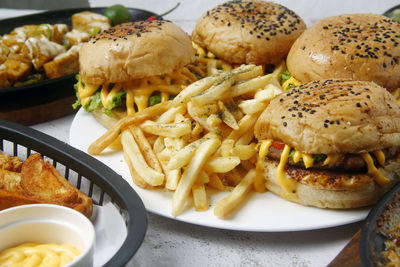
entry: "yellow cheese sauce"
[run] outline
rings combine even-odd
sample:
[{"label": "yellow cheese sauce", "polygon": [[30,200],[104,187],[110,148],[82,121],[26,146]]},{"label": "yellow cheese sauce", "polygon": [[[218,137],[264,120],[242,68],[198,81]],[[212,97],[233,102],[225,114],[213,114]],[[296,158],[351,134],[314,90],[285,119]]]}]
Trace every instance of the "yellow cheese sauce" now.
[{"label": "yellow cheese sauce", "polygon": [[368,153],[364,153],[360,155],[363,157],[363,158],[367,165],[368,170],[368,174],[372,175],[376,183],[377,183],[381,186],[388,184],[391,181],[387,178],[375,167],[374,162],[370,154]]},{"label": "yellow cheese sauce", "polygon": [[292,194],[296,194],[297,193],[297,189],[296,182],[295,180],[287,176],[285,171],[284,168],[288,160],[290,151],[291,151],[291,147],[285,144],[285,146],[281,155],[280,161],[277,168],[276,173],[277,179],[280,186],[284,189],[286,193],[284,193],[283,197],[286,198],[290,198],[291,193]]},{"label": "yellow cheese sauce", "polygon": [[272,140],[268,139],[261,142],[260,143],[259,153],[258,158],[256,164],[256,177],[254,181],[254,187],[257,192],[262,193],[266,191],[264,173],[262,165],[262,161],[267,154],[269,149],[272,144]]},{"label": "yellow cheese sauce", "polygon": [[53,267],[64,266],[72,261],[81,254],[81,251],[77,249],[71,245],[66,245],[51,243],[46,244],[32,243],[25,243],[18,246],[6,249],[0,253],[0,267],[37,267]]}]

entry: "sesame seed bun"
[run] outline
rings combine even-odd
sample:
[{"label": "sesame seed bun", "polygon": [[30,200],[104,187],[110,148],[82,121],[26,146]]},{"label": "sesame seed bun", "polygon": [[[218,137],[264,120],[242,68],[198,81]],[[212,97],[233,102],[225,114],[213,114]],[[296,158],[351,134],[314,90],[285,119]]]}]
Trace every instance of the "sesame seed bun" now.
[{"label": "sesame seed bun", "polygon": [[[288,180],[295,184],[294,191],[289,194],[279,182],[277,170],[279,159],[273,158],[272,151],[278,151],[282,154],[282,149],[270,148],[267,155],[261,162],[266,180],[266,186],[269,191],[282,196],[295,203],[322,208],[343,209],[362,207],[374,204],[379,198],[400,180],[400,107],[393,96],[387,90],[373,82],[345,80],[321,80],[303,84],[273,99],[255,124],[255,136],[260,140],[271,139],[283,142],[297,151],[311,155],[315,161],[311,167],[305,168],[303,161],[295,163],[293,157],[290,156],[283,170]],[[385,154],[385,162],[378,164],[375,158],[375,166],[381,174],[389,180],[387,184],[378,184],[373,175],[368,173],[367,164],[360,153],[371,152],[372,157],[377,157],[373,152],[378,150]],[[324,160],[319,160],[314,156],[326,156],[329,155],[339,155],[338,160],[331,164],[325,166]]]},{"label": "sesame seed bun", "polygon": [[130,80],[169,73],[194,61],[195,57],[195,51],[187,34],[181,28],[169,21],[156,20],[152,21],[141,21],[121,24],[99,33],[92,37],[88,42],[83,44],[80,50],[80,56],[79,61],[81,78],[86,82],[96,84],[123,82]]},{"label": "sesame seed bun", "polygon": [[198,21],[192,34],[192,40],[199,45],[211,52],[219,58],[231,63],[244,64],[277,64],[286,56],[295,39],[305,30],[306,26],[302,19],[294,12],[281,5],[270,2],[258,1],[230,1],[217,6],[211,10],[206,12]]},{"label": "sesame seed bun", "polygon": [[305,31],[295,42],[291,48],[287,58],[287,67],[290,73],[301,82],[309,82],[314,80],[334,78],[343,78],[357,80],[373,81],[391,91],[400,87],[400,23],[392,19],[380,15],[370,14],[349,14],[330,17],[319,21]]},{"label": "sesame seed bun", "polygon": [[315,154],[350,153],[359,153],[377,150],[400,145],[400,108],[394,97],[382,87],[372,82],[345,80],[323,80],[307,83],[292,89],[271,101],[269,105],[259,118],[255,126],[255,135],[259,140],[268,138],[282,141],[295,149],[304,153]]}]

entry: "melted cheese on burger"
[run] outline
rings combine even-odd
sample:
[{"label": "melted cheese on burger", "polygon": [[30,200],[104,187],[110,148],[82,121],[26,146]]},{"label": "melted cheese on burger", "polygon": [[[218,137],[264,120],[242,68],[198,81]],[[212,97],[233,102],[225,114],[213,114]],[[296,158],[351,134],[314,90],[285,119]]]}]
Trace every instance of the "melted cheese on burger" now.
[{"label": "melted cheese on burger", "polygon": [[123,89],[126,93],[126,106],[128,115],[132,115],[136,112],[135,105],[138,111],[145,109],[148,105],[148,100],[153,93],[157,91],[161,93],[161,101],[163,102],[168,100],[171,95],[176,95],[184,88],[188,85],[198,80],[194,74],[186,67],[178,70],[171,74],[166,74],[159,76],[148,77],[140,79],[136,79],[125,83],[116,83],[110,88],[109,84],[89,84],[84,81],[79,83],[78,88],[78,96],[81,101],[81,105],[84,106],[90,103],[92,95],[101,87],[100,96],[103,107],[107,107],[115,96]]},{"label": "melted cheese on burger", "polygon": [[366,153],[362,153],[361,155],[363,158],[367,165],[368,170],[368,174],[372,175],[374,178],[375,182],[382,186],[387,184],[391,181],[387,178],[375,167],[374,162],[371,156],[367,151]]},{"label": "melted cheese on burger", "polygon": [[285,167],[287,163],[291,149],[291,147],[285,144],[285,146],[281,154],[280,161],[277,168],[276,172],[277,180],[280,185],[285,191],[286,193],[282,196],[286,198],[289,197],[289,194],[296,194],[297,189],[296,182],[295,180],[287,176],[285,169]]},{"label": "melted cheese on burger", "polygon": [[[285,144],[280,159],[276,172],[277,180],[280,186],[285,190],[286,194],[283,195],[283,197],[289,198],[291,194],[296,194],[296,181],[293,179],[287,176],[285,169],[292,148]],[[367,166],[368,174],[372,175],[376,183],[381,186],[388,184],[391,181],[383,175],[376,167],[373,159],[371,155],[367,152],[361,154],[361,155]],[[260,142],[259,151],[259,156],[256,168],[259,176],[263,174],[262,170],[260,170],[261,166],[261,161],[267,154],[272,142],[271,138]],[[303,153],[297,150],[293,155],[293,161],[296,163],[302,159],[305,167],[308,168],[312,167],[314,164],[314,160],[311,154]],[[328,154],[327,157],[322,164],[323,166],[327,165],[331,165],[335,163],[339,158],[340,154]],[[382,150],[378,150],[373,152],[374,155],[377,161],[380,165],[384,165],[386,159],[384,154]]]}]

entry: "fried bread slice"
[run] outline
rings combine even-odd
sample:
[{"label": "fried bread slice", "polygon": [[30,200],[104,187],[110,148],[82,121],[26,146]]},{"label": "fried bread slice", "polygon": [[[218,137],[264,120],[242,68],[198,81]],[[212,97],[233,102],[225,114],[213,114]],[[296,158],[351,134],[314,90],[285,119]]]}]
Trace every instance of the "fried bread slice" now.
[{"label": "fried bread slice", "polygon": [[44,161],[40,154],[31,154],[28,158],[22,165],[21,172],[16,172],[0,168],[0,209],[4,209],[9,207],[26,204],[37,203],[48,203],[66,206],[74,209],[82,213],[88,217],[92,215],[92,200],[73,186],[59,173],[55,167],[48,162]]}]

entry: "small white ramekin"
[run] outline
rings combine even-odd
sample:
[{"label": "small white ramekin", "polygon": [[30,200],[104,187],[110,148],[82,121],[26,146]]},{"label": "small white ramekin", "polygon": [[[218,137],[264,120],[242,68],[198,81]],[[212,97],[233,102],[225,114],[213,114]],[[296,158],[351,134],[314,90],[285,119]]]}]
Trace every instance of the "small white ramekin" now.
[{"label": "small white ramekin", "polygon": [[43,243],[47,243],[70,244],[83,252],[79,256],[66,266],[92,266],[94,249],[95,233],[94,227],[90,220],[82,214],[72,209],[63,206],[50,204],[29,204],[6,209],[0,212],[0,251],[28,242]]}]

